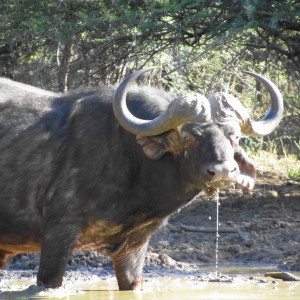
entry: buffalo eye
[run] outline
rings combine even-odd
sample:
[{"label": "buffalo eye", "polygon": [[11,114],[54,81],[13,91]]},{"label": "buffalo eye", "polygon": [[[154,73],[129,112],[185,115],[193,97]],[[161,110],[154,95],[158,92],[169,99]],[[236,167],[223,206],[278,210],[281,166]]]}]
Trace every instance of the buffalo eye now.
[{"label": "buffalo eye", "polygon": [[195,144],[196,140],[196,138],[191,134],[187,132],[183,131],[181,134],[182,139],[184,147],[187,150],[191,150]]},{"label": "buffalo eye", "polygon": [[191,136],[187,135],[185,135],[184,137],[183,135],[183,140],[185,143],[189,143],[191,140]]},{"label": "buffalo eye", "polygon": [[241,129],[239,123],[235,122],[232,121],[222,125],[222,128],[225,135],[229,140],[233,148],[235,148],[239,145],[239,141],[241,136]]},{"label": "buffalo eye", "polygon": [[234,149],[235,148],[239,145],[240,136],[233,133],[234,134],[229,134],[229,139]]}]

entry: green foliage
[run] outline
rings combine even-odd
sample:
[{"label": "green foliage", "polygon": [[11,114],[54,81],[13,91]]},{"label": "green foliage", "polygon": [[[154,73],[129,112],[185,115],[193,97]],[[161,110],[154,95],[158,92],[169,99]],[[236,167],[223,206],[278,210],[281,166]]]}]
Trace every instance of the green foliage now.
[{"label": "green foliage", "polygon": [[[250,70],[260,73],[273,80],[282,92],[286,105],[285,112],[286,118],[295,117],[286,128],[299,128],[300,100],[300,51],[300,2],[296,0],[235,0],[233,5],[232,1],[183,0],[63,0],[6,0],[0,2],[0,75],[10,77],[20,81],[49,89],[63,91],[85,85],[97,85],[101,82],[114,84],[133,70],[152,65],[160,66],[161,70],[152,73],[153,81],[177,94],[192,90],[208,95],[216,91],[227,91],[238,97],[248,107],[254,118],[260,118],[268,108],[269,102],[267,94],[253,79],[242,74],[241,70]],[[280,153],[295,151],[299,142],[299,131],[281,132],[273,147],[267,139],[246,141],[252,149],[272,148]]]},{"label": "green foliage", "polygon": [[299,142],[299,134],[291,132],[290,135],[282,137],[275,133],[270,136],[265,137],[261,138],[247,137],[243,137],[241,143],[242,146],[247,152],[255,154],[261,151],[265,151],[266,152],[271,153],[276,156],[288,156],[289,154],[293,154],[300,159],[299,152],[299,144],[297,143],[297,139]]},{"label": "green foliage", "polygon": [[300,180],[300,169],[295,169],[291,168],[287,170],[288,176],[291,180]]}]

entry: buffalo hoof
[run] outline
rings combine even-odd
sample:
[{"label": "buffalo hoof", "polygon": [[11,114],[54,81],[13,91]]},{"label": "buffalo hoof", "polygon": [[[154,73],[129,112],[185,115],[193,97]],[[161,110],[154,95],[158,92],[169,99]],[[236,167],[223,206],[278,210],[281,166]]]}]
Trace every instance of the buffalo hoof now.
[{"label": "buffalo hoof", "polygon": [[120,291],[131,290],[139,291],[142,290],[143,280],[144,279],[138,279],[134,281],[130,284],[129,283],[125,284],[119,283],[119,289]]},{"label": "buffalo hoof", "polygon": [[61,286],[63,280],[61,279],[54,280],[50,281],[46,282],[48,281],[43,281],[38,279],[37,281],[37,285],[45,288],[57,288]]}]

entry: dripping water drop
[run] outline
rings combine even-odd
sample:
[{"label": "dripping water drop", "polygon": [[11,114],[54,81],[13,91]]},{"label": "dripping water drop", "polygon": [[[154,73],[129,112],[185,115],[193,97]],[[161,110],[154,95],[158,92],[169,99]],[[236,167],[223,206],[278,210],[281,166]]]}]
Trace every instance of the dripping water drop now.
[{"label": "dripping water drop", "polygon": [[219,194],[218,191],[215,195],[214,199],[216,200],[216,240],[215,257],[215,274],[216,280],[219,276],[218,265],[218,259],[219,241]]}]

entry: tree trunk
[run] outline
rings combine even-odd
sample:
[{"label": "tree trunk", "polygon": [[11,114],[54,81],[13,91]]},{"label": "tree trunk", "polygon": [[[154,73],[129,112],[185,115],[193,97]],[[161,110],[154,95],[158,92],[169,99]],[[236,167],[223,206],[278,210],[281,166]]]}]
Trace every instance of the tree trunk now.
[{"label": "tree trunk", "polygon": [[58,90],[61,92],[67,92],[68,90],[68,79],[70,67],[71,58],[72,58],[73,43],[71,41],[66,43],[65,43],[63,47],[61,56],[60,57],[58,53]]}]

